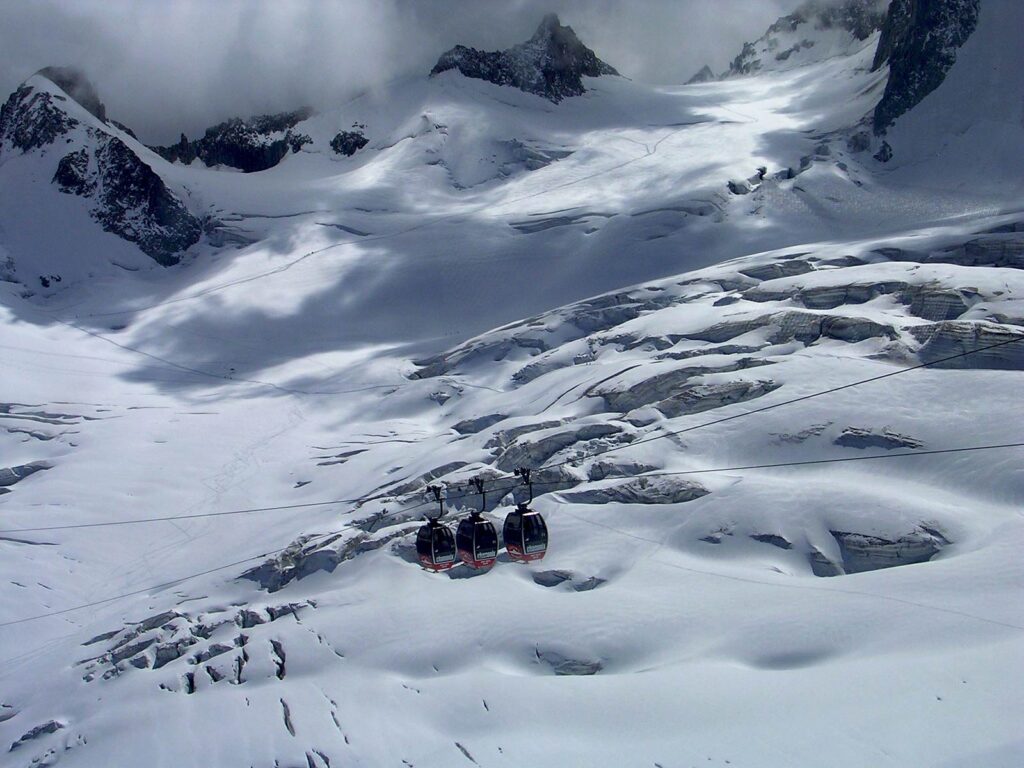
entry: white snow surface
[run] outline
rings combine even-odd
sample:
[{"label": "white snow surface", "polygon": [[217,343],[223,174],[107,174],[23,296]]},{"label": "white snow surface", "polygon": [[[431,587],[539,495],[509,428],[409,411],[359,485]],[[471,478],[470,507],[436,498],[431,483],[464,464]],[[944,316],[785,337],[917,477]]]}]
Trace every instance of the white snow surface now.
[{"label": "white snow surface", "polygon": [[[169,164],[120,133],[195,213],[216,217],[244,244],[195,246],[180,265],[163,269],[89,220],[82,202],[49,184],[60,151],[0,158],[0,278],[0,335],[0,467],[48,464],[0,495],[0,624],[96,602],[90,607],[0,627],[0,766],[307,766],[1019,766],[1024,760],[1024,641],[1024,449],[755,469],[759,465],[1021,442],[1021,341],[967,366],[924,369],[661,439],[653,438],[916,364],[943,333],[982,333],[987,344],[1024,336],[1024,211],[1019,160],[1024,127],[997,98],[956,114],[959,139],[911,112],[889,134],[896,158],[884,166],[846,143],[885,88],[868,43],[852,53],[743,79],[668,88],[604,76],[561,105],[455,74],[402,81],[298,125],[314,143],[259,175]],[[552,543],[544,561],[431,575],[409,554],[430,479],[449,486],[448,522],[476,503],[463,486],[480,472],[492,478],[488,517],[501,523],[516,459],[559,467],[556,485],[537,485],[534,506],[547,517]],[[1006,66],[1015,4],[983,3],[980,25],[944,83],[920,108],[942,112],[986,78],[983,57],[992,54],[1009,92],[1021,94],[1022,70]],[[330,136],[360,122],[371,142],[349,159],[330,152]],[[17,530],[256,509],[265,511],[137,524],[21,532]],[[642,499],[686,491],[693,482],[708,493],[670,504],[617,501],[629,486]],[[275,562],[288,582],[272,593],[242,573]],[[1001,162],[955,163],[966,136]],[[929,154],[905,147],[926,140],[946,146]],[[750,194],[730,194],[726,182],[747,182]],[[724,391],[747,393],[714,408]],[[63,275],[44,290],[38,275]]]}]

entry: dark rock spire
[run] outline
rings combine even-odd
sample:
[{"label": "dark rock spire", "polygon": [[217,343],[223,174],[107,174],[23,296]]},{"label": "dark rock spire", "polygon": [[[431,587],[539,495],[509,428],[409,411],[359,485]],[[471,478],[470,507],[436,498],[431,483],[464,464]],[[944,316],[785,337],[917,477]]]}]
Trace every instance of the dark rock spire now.
[{"label": "dark rock spire", "polygon": [[618,75],[617,71],[597,57],[595,53],[581,42],[572,28],[561,24],[556,14],[549,14],[544,17],[533,36],[526,42],[502,51],[486,52],[460,45],[444,53],[430,73],[435,75],[454,68],[465,76],[519,89],[548,99],[556,103],[567,97],[579,95],[585,92],[581,77],[587,76]]}]

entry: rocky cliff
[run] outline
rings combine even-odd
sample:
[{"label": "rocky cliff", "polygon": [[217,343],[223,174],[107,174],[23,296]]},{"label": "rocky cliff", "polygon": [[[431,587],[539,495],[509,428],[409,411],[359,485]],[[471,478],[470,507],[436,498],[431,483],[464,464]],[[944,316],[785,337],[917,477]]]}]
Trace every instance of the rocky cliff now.
[{"label": "rocky cliff", "polygon": [[0,109],[0,158],[13,154],[35,153],[44,158],[52,153],[62,153],[51,179],[61,192],[86,198],[90,202],[89,213],[105,230],[137,245],[145,253],[162,265],[175,264],[180,258],[180,253],[199,241],[203,230],[202,223],[166,185],[157,173],[105,122],[105,110],[93,87],[80,73],[67,69],[46,68],[21,85]]},{"label": "rocky cliff", "polygon": [[873,122],[875,134],[881,134],[899,117],[916,105],[943,82],[947,73],[956,61],[957,51],[974,31],[978,20],[979,0],[892,0],[882,28],[882,32],[872,68],[877,69],[887,64],[890,68],[889,79],[882,99],[875,109]]},{"label": "rocky cliff", "polygon": [[550,100],[556,103],[567,97],[582,95],[585,91],[582,81],[583,76],[593,77],[619,74],[615,69],[597,57],[595,53],[581,42],[571,27],[562,25],[556,15],[550,13],[543,20],[533,36],[526,42],[503,51],[487,52],[459,45],[444,53],[431,71],[432,76],[454,68],[467,77],[482,79],[500,85],[514,87]]},{"label": "rocky cliff", "polygon": [[821,0],[807,0],[792,13],[780,18],[757,40],[745,43],[742,50],[733,60],[724,76],[746,76],[765,69],[774,69],[802,63],[806,60],[820,60],[864,41],[882,26],[885,15],[885,0],[842,0],[838,2],[825,2]]},{"label": "rocky cliff", "polygon": [[189,140],[183,133],[178,144],[167,146],[154,146],[150,148],[171,162],[179,161],[187,165],[198,158],[207,166],[223,165],[249,172],[258,172],[275,166],[290,152],[297,152],[305,145],[311,143],[310,137],[293,129],[297,124],[311,116],[312,110],[304,108],[295,111],[268,115],[259,115],[247,119],[233,118],[207,129],[201,139]]}]

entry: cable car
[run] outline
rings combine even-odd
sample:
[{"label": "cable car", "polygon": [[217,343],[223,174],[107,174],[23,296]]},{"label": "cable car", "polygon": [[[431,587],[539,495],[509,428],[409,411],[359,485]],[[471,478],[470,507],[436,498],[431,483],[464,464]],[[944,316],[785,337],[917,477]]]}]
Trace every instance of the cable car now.
[{"label": "cable car", "polygon": [[444,512],[440,486],[431,486],[431,490],[439,504],[440,510],[437,518],[428,517],[423,526],[418,530],[416,542],[417,555],[420,563],[425,569],[436,572],[450,569],[456,565],[457,560],[455,539],[450,529],[439,521]]},{"label": "cable car", "polygon": [[532,486],[529,469],[517,469],[516,474],[522,477],[529,487],[530,497],[528,502],[519,503],[514,511],[506,516],[503,527],[503,538],[508,555],[513,561],[525,563],[541,559],[545,556],[548,544],[548,531],[543,515],[528,507],[533,498]]},{"label": "cable car", "polygon": [[[497,533],[493,524],[482,517],[480,511],[474,510],[459,523],[456,534],[456,542],[459,558],[472,568],[480,569],[492,566],[497,559],[498,543]],[[475,478],[472,482],[482,497],[481,509],[486,509],[486,498],[483,488],[483,479]]]},{"label": "cable car", "polygon": [[436,519],[430,518],[418,531],[416,542],[417,553],[419,561],[425,569],[437,572],[449,569],[456,565],[456,546],[454,537],[450,529]]}]

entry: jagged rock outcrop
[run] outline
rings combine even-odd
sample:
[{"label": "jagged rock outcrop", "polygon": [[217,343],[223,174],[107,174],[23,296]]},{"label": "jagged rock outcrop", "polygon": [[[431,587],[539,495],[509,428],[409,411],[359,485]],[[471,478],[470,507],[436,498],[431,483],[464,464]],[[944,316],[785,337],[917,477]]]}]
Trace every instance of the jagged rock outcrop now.
[{"label": "jagged rock outcrop", "polygon": [[180,261],[180,253],[198,241],[203,231],[202,223],[171,193],[158,175],[117,137],[106,137],[92,152],[85,148],[68,154],[61,160],[53,181],[65,193],[94,198],[97,203],[89,213],[105,230],[137,244],[142,251],[165,267]]},{"label": "jagged rock outcrop", "polygon": [[861,449],[870,448],[881,448],[888,450],[903,448],[923,448],[923,442],[913,437],[895,432],[887,428],[879,430],[852,426],[844,429],[833,442],[836,445]]},{"label": "jagged rock outcrop", "polygon": [[257,172],[276,166],[290,152],[297,152],[312,141],[309,136],[295,130],[295,126],[312,115],[312,110],[305,108],[294,111],[268,115],[259,115],[247,119],[233,118],[207,129],[203,137],[190,141],[183,133],[178,144],[167,146],[154,146],[150,148],[171,162],[179,161],[187,165],[198,158],[207,166],[225,165],[247,172]]},{"label": "jagged rock outcrop", "polygon": [[59,162],[51,181],[63,192],[87,198],[93,201],[88,213],[107,231],[136,244],[145,253],[162,265],[178,263],[181,253],[199,240],[204,226],[167,187],[159,175],[119,138],[105,130],[105,126],[85,125],[82,120],[69,115],[62,103],[66,98],[84,98],[83,108],[102,121],[106,113],[93,87],[80,73],[70,69],[46,68],[36,77],[44,77],[60,88],[72,88],[64,95],[47,89],[31,79],[20,86],[0,109],[0,156],[13,151],[46,153],[58,147],[66,153]]},{"label": "jagged rock outcrop", "polygon": [[48,146],[58,138],[79,126],[79,121],[66,114],[53,94],[38,90],[27,84],[22,84],[8,99],[0,109],[0,157],[16,149],[25,153]]},{"label": "jagged rock outcrop", "polygon": [[563,494],[564,498],[571,503],[584,504],[605,504],[612,503],[635,504],[671,504],[684,503],[706,495],[710,492],[700,483],[675,477],[658,476],[650,478],[640,476],[615,485],[578,491]]},{"label": "jagged rock outcrop", "polygon": [[835,562],[816,550],[811,552],[809,558],[813,573],[824,577],[858,573],[892,567],[926,562],[951,543],[942,532],[929,525],[922,525],[917,529],[894,539],[864,533],[834,530],[830,531],[838,546],[841,561]]},{"label": "jagged rock outcrop", "polygon": [[702,68],[689,79],[685,84],[697,84],[711,81],[717,78],[709,66],[705,64]]},{"label": "jagged rock outcrop", "polygon": [[45,462],[33,462],[28,464],[20,465],[9,467],[0,467],[0,488],[9,487],[32,475],[40,471],[51,469],[51,465]]},{"label": "jagged rock outcrop", "polygon": [[331,148],[335,153],[347,156],[352,156],[369,142],[360,129],[351,131],[342,131],[336,134],[332,139],[330,143]]},{"label": "jagged rock outcrop", "polygon": [[724,77],[749,75],[761,70],[787,61],[798,52],[814,48],[818,42],[814,39],[814,31],[838,28],[849,31],[851,43],[863,41],[882,26],[885,15],[885,0],[841,0],[837,2],[828,2],[824,0],[808,0],[790,14],[779,18],[757,41],[745,43],[740,53],[734,59]]},{"label": "jagged rock outcrop", "polygon": [[876,134],[882,134],[896,119],[916,105],[943,82],[948,71],[956,61],[957,52],[976,28],[979,11],[979,0],[892,0],[882,28],[882,33],[873,63],[874,70],[888,63],[890,70],[885,92],[874,113],[873,126]]},{"label": "jagged rock outcrop", "polygon": [[38,726],[34,727],[24,734],[16,741],[12,743],[8,751],[13,752],[33,740],[45,735],[51,734],[66,727],[62,722],[55,720],[51,720]]},{"label": "jagged rock outcrop", "polygon": [[444,53],[431,71],[432,76],[455,68],[465,76],[517,88],[550,100],[556,103],[567,97],[584,94],[585,90],[581,77],[586,76],[617,75],[618,71],[597,57],[595,53],[580,41],[571,27],[562,25],[555,14],[546,15],[532,38],[526,42],[502,51],[487,52],[459,45]]},{"label": "jagged rock outcrop", "polygon": [[575,429],[550,434],[536,440],[517,440],[504,450],[495,463],[495,467],[503,471],[509,472],[519,467],[540,466],[557,454],[570,446],[616,435],[622,432],[621,427],[609,424],[588,424]]},{"label": "jagged rock outcrop", "polygon": [[[1015,328],[964,321],[946,321],[922,326],[915,326],[909,329],[911,334],[923,344],[917,354],[923,362],[928,362],[939,368],[1024,370],[1024,331]],[[966,352],[973,353],[963,357],[953,357]]]}]

